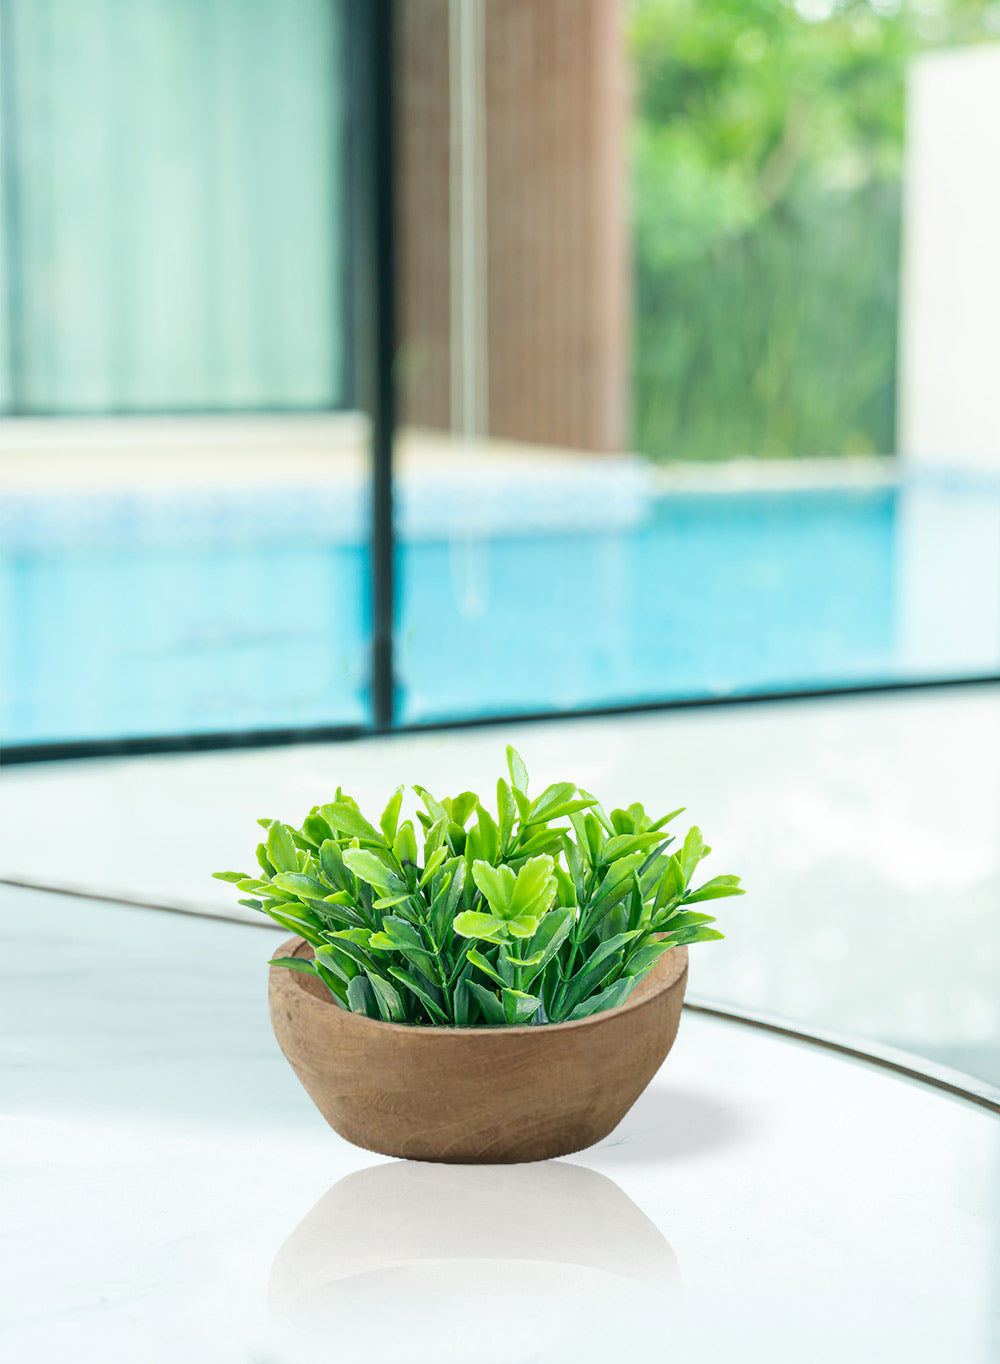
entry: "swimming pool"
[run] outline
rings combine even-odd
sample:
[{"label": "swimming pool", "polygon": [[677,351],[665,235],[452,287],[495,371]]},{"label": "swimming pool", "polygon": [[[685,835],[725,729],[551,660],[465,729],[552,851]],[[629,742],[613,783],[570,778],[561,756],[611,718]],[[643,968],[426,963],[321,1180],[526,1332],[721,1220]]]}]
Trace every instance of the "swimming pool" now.
[{"label": "swimming pool", "polygon": [[[1000,659],[1000,492],[975,481],[918,478],[903,485],[711,492],[663,491],[616,476],[590,487],[530,480],[474,489],[474,501],[447,506],[442,488],[401,488],[397,657],[399,719],[417,721],[996,672]],[[368,715],[370,611],[364,487],[331,488],[215,489],[158,495],[88,494],[6,497],[0,510],[0,734],[5,744],[365,723]]]}]

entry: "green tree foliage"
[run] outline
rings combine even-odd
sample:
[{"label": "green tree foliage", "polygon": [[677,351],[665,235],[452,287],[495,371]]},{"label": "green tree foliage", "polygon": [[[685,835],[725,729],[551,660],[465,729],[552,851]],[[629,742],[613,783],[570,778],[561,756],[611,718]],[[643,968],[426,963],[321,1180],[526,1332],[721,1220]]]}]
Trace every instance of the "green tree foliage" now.
[{"label": "green tree foliage", "polygon": [[905,82],[909,58],[929,46],[994,39],[1000,34],[1000,6],[993,0],[716,0],[631,0],[629,22],[635,88],[634,209],[636,244],[635,445],[656,458],[721,459],[744,454],[773,457],[893,452]]}]

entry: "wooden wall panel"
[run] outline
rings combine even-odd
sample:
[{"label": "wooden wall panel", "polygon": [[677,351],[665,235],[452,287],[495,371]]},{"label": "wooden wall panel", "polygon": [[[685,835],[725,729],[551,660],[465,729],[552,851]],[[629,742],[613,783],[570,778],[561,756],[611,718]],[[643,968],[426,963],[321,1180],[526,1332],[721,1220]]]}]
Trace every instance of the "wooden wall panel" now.
[{"label": "wooden wall panel", "polygon": [[[495,436],[596,451],[619,451],[626,441],[628,310],[626,167],[627,98],[621,0],[486,0],[487,283],[490,433]],[[403,419],[422,426],[449,427],[449,124],[447,0],[403,0],[400,35],[400,246]]]}]

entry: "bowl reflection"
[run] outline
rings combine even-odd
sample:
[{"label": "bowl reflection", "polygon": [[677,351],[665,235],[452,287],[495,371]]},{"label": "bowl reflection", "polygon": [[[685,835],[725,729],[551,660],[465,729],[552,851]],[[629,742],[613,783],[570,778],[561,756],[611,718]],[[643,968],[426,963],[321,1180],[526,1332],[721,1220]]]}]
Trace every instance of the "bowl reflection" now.
[{"label": "bowl reflection", "polygon": [[611,1179],[583,1166],[562,1162],[493,1166],[463,1166],[390,1161],[353,1173],[332,1186],[280,1248],[272,1267],[268,1291],[270,1315],[299,1359],[328,1358],[331,1340],[337,1342],[337,1357],[349,1358],[356,1348],[369,1364],[382,1359],[408,1363],[458,1361],[579,1360],[615,1357],[629,1340],[637,1347],[663,1326],[664,1309],[681,1287],[676,1258],[662,1233]]}]

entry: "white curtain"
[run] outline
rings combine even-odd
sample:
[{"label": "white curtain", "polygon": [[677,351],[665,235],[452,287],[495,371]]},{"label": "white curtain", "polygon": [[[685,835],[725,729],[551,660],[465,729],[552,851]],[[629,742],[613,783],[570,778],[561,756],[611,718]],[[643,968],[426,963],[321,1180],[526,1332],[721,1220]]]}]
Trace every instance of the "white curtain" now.
[{"label": "white curtain", "polygon": [[20,394],[0,393],[0,404],[10,410],[12,397],[29,413],[337,407],[344,403],[343,128],[342,30],[339,0],[9,0],[4,10],[12,86],[4,103],[14,116],[7,133],[19,233],[2,258],[19,269],[20,342]]}]

